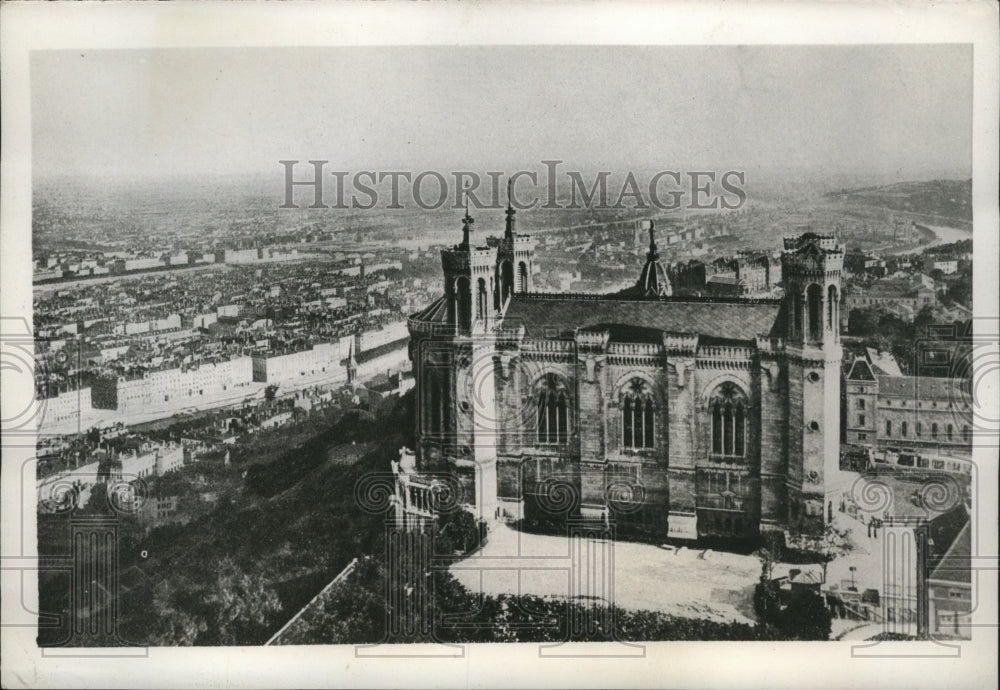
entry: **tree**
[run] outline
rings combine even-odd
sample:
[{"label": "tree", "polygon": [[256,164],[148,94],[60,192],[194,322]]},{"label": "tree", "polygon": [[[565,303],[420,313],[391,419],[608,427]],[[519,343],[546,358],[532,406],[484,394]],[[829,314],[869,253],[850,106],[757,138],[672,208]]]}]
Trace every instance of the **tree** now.
[{"label": "tree", "polygon": [[466,510],[460,509],[443,513],[439,516],[436,552],[443,555],[451,555],[456,552],[465,555],[479,547],[480,537],[480,530],[474,516]]},{"label": "tree", "polygon": [[853,549],[850,529],[839,529],[832,523],[827,523],[821,535],[812,537],[804,536],[800,542],[803,549],[817,553],[823,559],[824,581],[826,577],[827,564],[838,557],[850,553]]},{"label": "tree", "polygon": [[[143,616],[150,644],[158,646],[186,646],[195,645],[200,635],[208,629],[208,624],[203,615],[195,610],[198,604],[197,596],[185,580],[176,581],[164,579],[153,587],[151,610],[157,614],[153,616]],[[126,608],[124,612],[129,613],[130,609]]]},{"label": "tree", "polygon": [[212,622],[210,629],[215,628],[215,638],[209,643],[226,645],[241,644],[256,644],[264,641],[264,635],[273,617],[280,612],[281,608],[277,595],[259,574],[250,574],[244,571],[230,558],[225,558],[219,563],[215,584],[206,594],[205,604]]},{"label": "tree", "polygon": [[925,334],[927,326],[935,323],[934,310],[930,305],[926,305],[918,312],[914,318],[914,327],[915,335],[918,337]]},{"label": "tree", "polygon": [[106,514],[110,512],[110,506],[107,494],[107,485],[101,481],[91,486],[89,498],[83,508],[83,512],[93,514]]},{"label": "tree", "polygon": [[780,629],[785,639],[804,640],[828,640],[831,630],[831,616],[820,594],[813,591],[803,591],[793,596],[787,607],[780,614]]},{"label": "tree", "polygon": [[854,309],[850,311],[848,321],[848,333],[853,336],[870,337],[876,335],[878,331],[878,315],[874,310],[866,309]]}]

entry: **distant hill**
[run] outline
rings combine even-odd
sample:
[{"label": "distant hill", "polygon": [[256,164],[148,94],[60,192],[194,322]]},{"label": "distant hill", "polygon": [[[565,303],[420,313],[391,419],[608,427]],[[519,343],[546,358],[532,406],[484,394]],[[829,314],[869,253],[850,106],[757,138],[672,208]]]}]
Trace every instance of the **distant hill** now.
[{"label": "distant hill", "polygon": [[891,185],[840,190],[826,194],[828,199],[851,203],[882,207],[890,210],[949,218],[972,222],[972,180],[967,180],[937,180],[917,182],[899,182]]}]

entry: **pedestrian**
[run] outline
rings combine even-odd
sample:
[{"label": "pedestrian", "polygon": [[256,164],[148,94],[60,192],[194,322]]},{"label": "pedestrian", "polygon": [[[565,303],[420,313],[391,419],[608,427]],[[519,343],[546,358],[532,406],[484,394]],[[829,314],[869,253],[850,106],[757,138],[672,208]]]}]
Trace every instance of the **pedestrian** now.
[{"label": "pedestrian", "polygon": [[872,538],[872,521],[867,522],[867,529],[868,535],[867,533],[868,538]]}]

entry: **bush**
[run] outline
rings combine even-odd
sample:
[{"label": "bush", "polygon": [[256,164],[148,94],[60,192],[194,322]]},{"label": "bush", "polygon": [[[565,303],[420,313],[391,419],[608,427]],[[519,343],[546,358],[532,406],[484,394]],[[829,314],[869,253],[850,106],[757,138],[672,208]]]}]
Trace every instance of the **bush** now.
[{"label": "bush", "polygon": [[828,640],[831,630],[831,616],[821,596],[815,592],[810,591],[800,593],[792,599],[787,607],[781,612],[779,628],[785,639],[800,640]]}]

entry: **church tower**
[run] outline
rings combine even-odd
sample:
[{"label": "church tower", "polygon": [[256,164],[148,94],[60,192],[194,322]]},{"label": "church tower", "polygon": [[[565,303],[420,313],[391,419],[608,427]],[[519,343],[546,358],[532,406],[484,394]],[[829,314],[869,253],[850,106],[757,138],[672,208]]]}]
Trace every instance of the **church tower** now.
[{"label": "church tower", "polygon": [[466,203],[461,242],[441,250],[444,294],[421,311],[409,316],[410,352],[416,386],[415,424],[416,434],[416,463],[420,472],[432,476],[446,475],[457,481],[453,498],[487,523],[498,516],[496,453],[498,416],[496,410],[496,331],[516,295],[532,291],[533,238],[518,234],[509,183],[504,235],[490,238],[478,245],[471,239],[474,222]]},{"label": "church tower", "polygon": [[511,196],[511,185],[508,181],[508,203],[505,213],[505,232],[502,238],[488,238],[489,245],[497,248],[495,280],[496,290],[494,297],[496,310],[501,314],[505,312],[511,296],[516,293],[527,293],[533,290],[534,254],[534,241],[529,235],[518,235],[516,231],[516,212],[512,205]]},{"label": "church tower", "polygon": [[788,524],[792,532],[816,533],[822,530],[829,511],[829,503],[838,490],[840,417],[840,373],[842,354],[839,332],[839,305],[844,252],[833,237],[807,233],[798,238],[785,238],[781,262],[785,293],[784,304],[788,402],[787,438],[788,462]]}]

